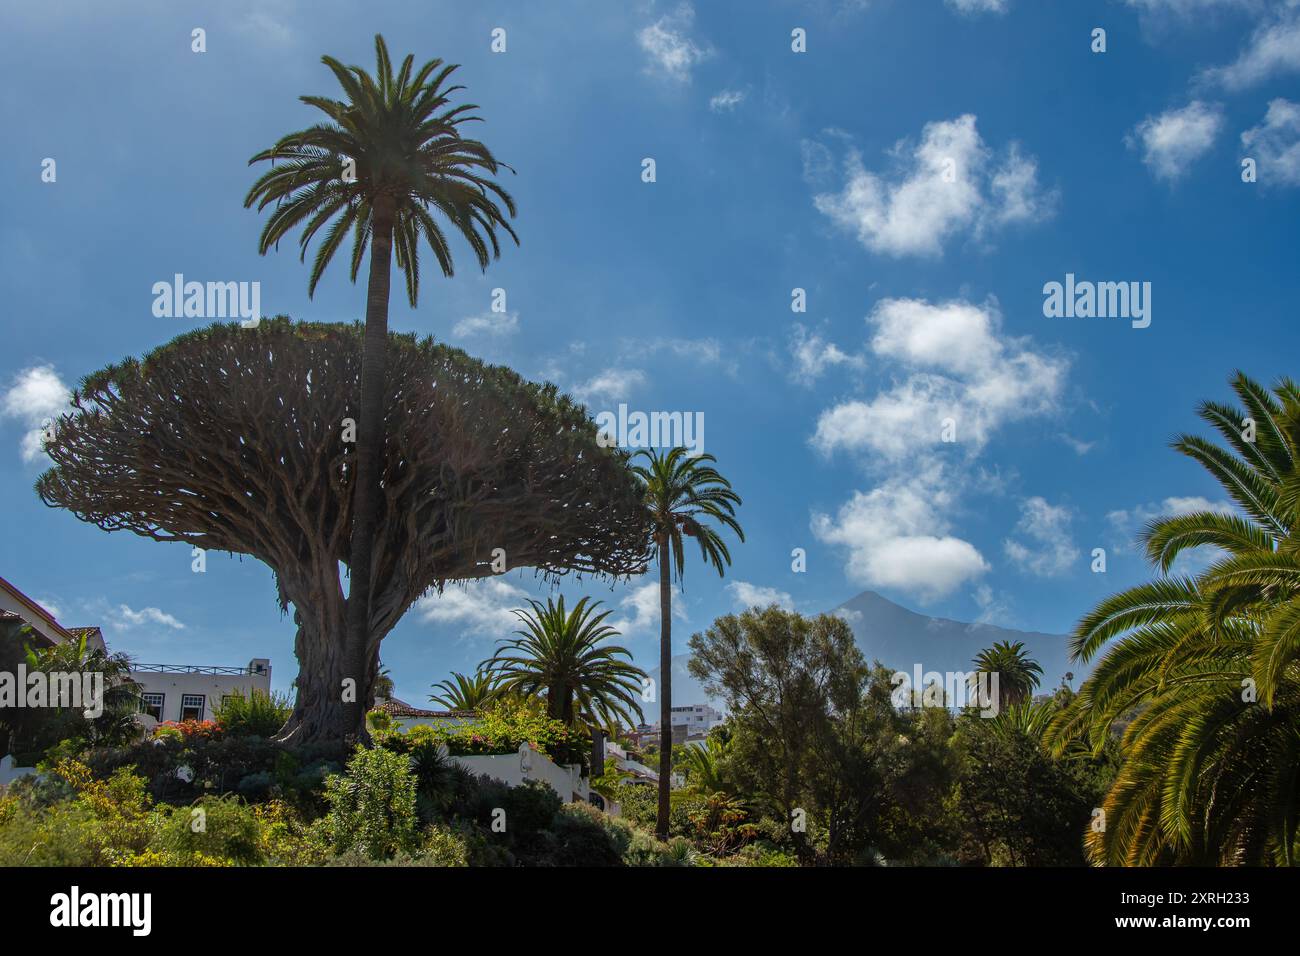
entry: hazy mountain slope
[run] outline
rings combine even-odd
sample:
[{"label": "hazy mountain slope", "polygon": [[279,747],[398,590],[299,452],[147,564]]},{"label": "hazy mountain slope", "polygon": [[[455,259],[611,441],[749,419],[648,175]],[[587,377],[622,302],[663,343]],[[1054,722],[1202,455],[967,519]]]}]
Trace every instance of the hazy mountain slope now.
[{"label": "hazy mountain slope", "polygon": [[[857,644],[869,661],[877,660],[891,669],[911,671],[918,663],[924,671],[969,671],[973,656],[996,641],[1024,642],[1028,653],[1043,666],[1043,689],[1055,688],[1068,670],[1076,675],[1075,688],[1086,667],[1067,664],[1067,640],[1065,636],[1022,631],[985,624],[974,624],[932,617],[909,610],[872,591],[865,591],[833,610],[845,617],[853,630]],[[674,655],[672,693],[674,704],[685,705],[707,702],[703,689],[687,672],[688,654]],[[657,709],[652,705],[646,709],[647,722],[657,722]],[[648,672],[657,680],[659,671],[656,666]]]}]

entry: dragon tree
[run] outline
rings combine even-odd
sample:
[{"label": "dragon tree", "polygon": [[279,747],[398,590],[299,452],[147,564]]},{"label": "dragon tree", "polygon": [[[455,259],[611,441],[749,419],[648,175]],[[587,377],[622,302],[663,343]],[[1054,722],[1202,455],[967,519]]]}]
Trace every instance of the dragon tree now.
[{"label": "dragon tree", "polygon": [[359,409],[363,326],[293,322],[282,315],[253,329],[220,323],[182,335],[139,359],[128,359],[87,376],[55,424],[46,449],[54,464],[36,483],[41,499],[107,531],[127,530],[150,539],[253,556],[273,569],[282,612],[293,606],[299,671],[297,704],[279,739],[297,744],[335,743],[364,736],[364,714],[373,700],[380,644],[417,598],[449,583],[486,577],[501,571],[530,566],[550,578],[571,573],[617,578],[645,572],[649,550],[642,490],[622,451],[602,447],[586,411],[552,386],[530,383],[510,369],[481,363],[459,349],[391,332],[384,414],[386,433],[374,543],[375,573],[364,646],[353,646],[339,564],[348,565],[356,451],[348,436]]}]

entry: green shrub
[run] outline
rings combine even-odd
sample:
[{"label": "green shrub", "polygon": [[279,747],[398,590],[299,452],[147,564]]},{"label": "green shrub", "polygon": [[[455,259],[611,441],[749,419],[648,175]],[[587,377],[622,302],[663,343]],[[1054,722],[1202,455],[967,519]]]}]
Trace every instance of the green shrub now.
[{"label": "green shrub", "polygon": [[356,847],[329,858],[325,865],[333,867],[371,867],[375,866],[420,867],[465,867],[469,865],[470,852],[467,840],[464,836],[448,827],[434,826],[425,831],[421,836],[418,847],[412,851],[400,851],[387,860],[375,860]]},{"label": "green shrub", "polygon": [[529,699],[504,698],[484,708],[473,721],[464,724],[450,723],[434,725],[418,725],[405,730],[378,731],[374,736],[378,745],[395,752],[409,753],[415,748],[443,743],[451,756],[509,754],[517,752],[521,745],[527,743],[546,753],[557,763],[585,765],[589,757],[587,740],[581,733],[548,716],[542,704]]},{"label": "green shrub", "polygon": [[162,825],[156,840],[156,848],[180,860],[189,861],[214,860],[233,864],[251,866],[265,863],[260,824],[252,809],[235,797],[204,797],[191,806],[175,808]]},{"label": "green shrub", "polygon": [[264,738],[274,737],[286,723],[293,710],[293,702],[290,697],[274,692],[268,693],[255,688],[246,696],[240,690],[222,700],[214,715],[216,723],[229,735],[239,737],[254,736]]},{"label": "green shrub", "polygon": [[127,865],[135,858],[145,853],[156,835],[160,821],[147,792],[143,779],[122,768],[105,781],[94,779],[86,765],[64,759],[53,771],[72,790],[73,797],[44,806],[13,795],[6,797],[0,831],[0,866],[94,866]]},{"label": "green shrub", "polygon": [[624,864],[624,855],[632,841],[632,829],[627,823],[611,818],[591,805],[583,803],[572,803],[562,807],[552,822],[551,831],[555,838],[550,862],[557,866],[619,866]]},{"label": "green shrub", "polygon": [[623,853],[624,865],[638,867],[650,867],[664,865],[667,853],[667,845],[660,842],[650,833],[640,828],[631,828],[631,838]]},{"label": "green shrub", "polygon": [[326,781],[325,797],[330,809],[324,823],[325,836],[336,855],[355,849],[372,860],[388,859],[400,852],[414,850],[417,844],[416,781],[406,756],[380,748],[369,749],[359,748],[348,764],[346,776],[330,776]]}]

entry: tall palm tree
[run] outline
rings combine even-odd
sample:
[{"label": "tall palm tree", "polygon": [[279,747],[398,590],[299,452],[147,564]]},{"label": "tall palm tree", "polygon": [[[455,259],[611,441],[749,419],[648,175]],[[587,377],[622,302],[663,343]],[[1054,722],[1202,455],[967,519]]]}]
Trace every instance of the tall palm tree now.
[{"label": "tall palm tree", "polygon": [[650,514],[653,548],[659,567],[661,625],[660,656],[660,755],[657,828],[659,839],[667,839],[670,809],[672,732],[671,687],[671,590],[673,574],[680,583],[685,567],[684,536],[696,539],[705,562],[714,566],[721,577],[732,559],[719,531],[705,521],[712,521],[732,530],[743,543],[744,532],[735,518],[735,507],[742,503],[728,481],[712,466],[717,460],[711,455],[690,456],[685,448],[675,447],[665,453],[655,449],[640,450],[632,459],[645,461],[632,467],[646,486],[646,504]]},{"label": "tall palm tree", "polygon": [[[1071,640],[1072,655],[1084,662],[1106,651],[1076,697],[1049,727],[1048,741],[1059,750],[1079,740],[1099,751],[1119,720],[1132,718],[1120,739],[1124,762],[1103,804],[1107,827],[1086,837],[1091,860],[1105,865],[1295,863],[1300,819],[1300,388],[1285,378],[1270,391],[1238,372],[1230,382],[1242,407],[1204,402],[1197,413],[1223,437],[1227,447],[1194,435],[1179,436],[1171,446],[1200,464],[1220,483],[1241,513],[1205,510],[1156,519],[1143,531],[1146,552],[1162,576],[1106,599],[1079,623]],[[1175,562],[1186,550],[1207,544],[1216,550],[1214,563],[1197,573],[1169,576]]]},{"label": "tall palm tree", "polygon": [[347,67],[329,55],[321,58],[343,88],[343,100],[309,95],[299,99],[326,114],[323,122],[289,134],[250,159],[250,165],[268,160],[273,166],[255,182],[245,199],[245,206],[276,206],[261,234],[259,250],[263,255],[300,224],[300,259],[321,227],[330,224],[316,253],[309,279],[309,296],[350,232],[352,237],[351,278],[355,283],[368,246],[370,254],[356,455],[353,463],[350,540],[346,557],[350,579],[347,626],[350,662],[362,681],[352,723],[359,729],[371,693],[378,648],[370,645],[368,633],[373,540],[381,494],[391,261],[402,271],[411,308],[418,303],[420,241],[427,242],[444,277],[454,273],[450,244],[439,217],[464,239],[482,269],[500,253],[498,230],[519,242],[504,213],[515,216],[514,200],[493,178],[503,167],[483,143],[461,136],[461,125],[478,119],[472,105],[450,106],[451,96],[465,87],[445,85],[457,67],[435,58],[415,72],[414,57],[408,54],[395,75],[383,37],[376,35],[376,76],[357,66]]},{"label": "tall palm tree", "polygon": [[526,696],[545,695],[548,715],[570,726],[584,725],[612,732],[623,726],[633,726],[643,717],[638,700],[644,672],[630,663],[631,655],[624,647],[604,643],[619,633],[603,621],[612,611],[597,612],[600,602],[591,603],[585,596],[569,611],[562,595],[557,601],[549,597],[546,606],[532,599],[530,611],[516,610],[523,626],[516,638],[500,642],[497,653],[486,664],[498,678],[501,693],[517,692]]},{"label": "tall palm tree", "polygon": [[1004,642],[994,642],[993,647],[982,650],[972,662],[976,669],[976,675],[997,675],[999,704],[999,709],[1017,705],[1029,699],[1040,682],[1043,671],[1041,666],[1027,655],[1023,642]]},{"label": "tall palm tree", "polygon": [[452,671],[452,677],[434,684],[432,689],[440,693],[430,694],[429,701],[441,704],[449,710],[460,711],[476,711],[493,702],[503,695],[500,685],[500,675],[492,670],[481,668],[472,676],[467,676],[459,672]]}]

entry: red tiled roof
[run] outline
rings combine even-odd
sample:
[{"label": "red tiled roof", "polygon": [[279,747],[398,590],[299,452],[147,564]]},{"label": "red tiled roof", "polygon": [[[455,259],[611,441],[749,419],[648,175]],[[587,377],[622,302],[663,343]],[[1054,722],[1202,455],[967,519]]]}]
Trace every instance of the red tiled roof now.
[{"label": "red tiled roof", "polygon": [[478,716],[474,711],[449,710],[437,711],[416,708],[400,700],[386,700],[375,708],[396,717],[459,719],[473,719]]}]

